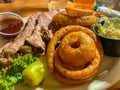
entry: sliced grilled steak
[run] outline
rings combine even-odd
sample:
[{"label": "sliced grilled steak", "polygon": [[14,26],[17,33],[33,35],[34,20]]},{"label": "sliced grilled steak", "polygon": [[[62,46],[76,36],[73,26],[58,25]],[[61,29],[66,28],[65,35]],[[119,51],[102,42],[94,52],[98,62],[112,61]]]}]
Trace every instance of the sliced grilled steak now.
[{"label": "sliced grilled steak", "polygon": [[[16,53],[23,44],[24,46],[25,40],[26,38],[30,36],[31,36],[32,33],[36,26],[36,23],[38,22],[36,22],[38,18],[41,13],[40,12],[36,12],[38,13],[33,14],[29,19],[27,24],[24,30],[21,35],[17,37],[13,40],[7,43],[3,46],[0,48],[1,57],[7,55],[8,56],[12,53]],[[11,60],[10,62],[10,59],[4,58],[0,58],[0,64],[4,64],[2,65],[7,66],[9,63],[10,65]]]},{"label": "sliced grilled steak", "polygon": [[27,26],[25,28],[24,32],[22,34],[25,38],[29,37],[29,35],[30,37],[33,32],[38,22],[38,20],[37,22],[38,18],[41,14],[42,13],[38,12],[34,14],[29,18]]},{"label": "sliced grilled steak", "polygon": [[28,42],[32,45],[37,48],[40,48],[44,54],[45,48],[45,44],[42,39],[40,31],[41,27],[40,29],[39,25],[37,25],[36,28],[33,33],[29,38],[26,38],[27,42]]},{"label": "sliced grilled steak", "polygon": [[24,46],[25,39],[30,36],[31,36],[32,33],[35,28],[37,22],[36,22],[38,18],[41,13],[38,12],[34,14],[29,18],[27,25],[22,33],[19,37],[15,38],[14,42],[10,45],[9,49],[11,49],[15,51],[16,53],[23,44]]},{"label": "sliced grilled steak", "polygon": [[51,11],[41,14],[38,19],[38,22],[41,27],[42,28],[48,30],[48,26],[49,26],[51,22],[53,17],[57,12],[58,11],[53,10],[55,11]]},{"label": "sliced grilled steak", "polygon": [[38,18],[38,22],[41,26],[41,32],[42,34],[41,35],[43,39],[47,44],[53,35],[52,30],[50,28],[50,24],[51,26],[52,19],[55,14],[57,14],[57,11],[53,10],[55,11],[52,11],[45,13],[39,16],[41,17]]},{"label": "sliced grilled steak", "polygon": [[[23,32],[20,34],[22,35],[20,35],[14,39],[15,40],[10,41],[4,45],[5,46],[0,47],[0,64],[4,65],[1,67],[6,66],[12,63],[12,54],[13,56],[20,48],[20,47],[24,45],[25,43],[25,39],[30,44],[35,47],[36,47],[35,49],[39,48],[43,54],[45,53],[46,45],[51,38],[53,34],[51,28],[49,27],[52,21],[53,16],[58,12],[56,11],[51,11],[49,12],[40,14],[42,13],[38,12],[34,14],[28,19],[28,23],[27,23],[25,28]],[[32,50],[32,49],[30,49],[29,51],[31,54]],[[9,57],[10,55],[11,57]]]},{"label": "sliced grilled steak", "polygon": [[48,42],[52,36],[52,32],[53,31],[49,30],[49,26],[51,22],[53,17],[57,12],[58,11],[51,11],[49,12],[43,13],[39,16],[38,20],[38,24],[37,24],[36,28],[33,33],[29,38],[25,38],[27,39],[25,40],[34,46],[41,49],[41,51],[42,49],[44,53],[45,51],[45,47],[46,49],[45,42]]}]

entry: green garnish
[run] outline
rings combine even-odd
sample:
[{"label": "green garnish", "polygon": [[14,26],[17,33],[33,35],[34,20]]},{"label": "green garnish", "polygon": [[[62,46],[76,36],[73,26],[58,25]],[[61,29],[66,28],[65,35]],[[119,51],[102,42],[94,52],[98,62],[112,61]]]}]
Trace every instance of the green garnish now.
[{"label": "green garnish", "polygon": [[0,70],[0,90],[14,90],[14,85],[15,85],[24,81],[22,75],[23,70],[29,65],[37,60],[38,58],[32,56],[32,54],[27,54],[23,56],[18,56],[18,58],[14,59],[14,62],[9,66],[5,68],[2,68],[1,72]]}]

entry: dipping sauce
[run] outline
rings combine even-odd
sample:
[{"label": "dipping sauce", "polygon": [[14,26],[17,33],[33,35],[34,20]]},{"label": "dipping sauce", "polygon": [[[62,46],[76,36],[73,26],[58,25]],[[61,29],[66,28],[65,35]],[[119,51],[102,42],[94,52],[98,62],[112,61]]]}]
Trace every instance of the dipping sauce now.
[{"label": "dipping sauce", "polygon": [[6,18],[1,20],[0,21],[0,32],[10,34],[15,33],[20,31],[22,26],[23,26],[23,22],[19,19],[15,18]]}]

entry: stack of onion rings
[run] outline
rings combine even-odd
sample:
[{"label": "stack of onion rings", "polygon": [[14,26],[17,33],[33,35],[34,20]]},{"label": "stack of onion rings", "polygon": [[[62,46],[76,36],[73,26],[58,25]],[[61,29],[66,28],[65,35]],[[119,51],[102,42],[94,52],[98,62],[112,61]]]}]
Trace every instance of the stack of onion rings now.
[{"label": "stack of onion rings", "polygon": [[74,25],[87,26],[89,26],[96,23],[97,22],[97,18],[94,14],[86,16],[73,17],[67,16],[69,15],[64,13],[66,12],[64,12],[56,14],[53,18],[53,22],[54,22],[60,25],[61,26]]},{"label": "stack of onion rings", "polygon": [[96,14],[96,12],[92,10],[82,9],[70,7],[66,7],[65,11],[66,9],[66,12],[62,12],[57,14],[53,17],[53,22],[54,22],[60,25],[60,26],[75,25],[85,26],[86,27],[91,26],[91,25],[96,23],[97,22],[97,18],[95,14]]},{"label": "stack of onion rings", "polygon": [[96,12],[94,10],[90,10],[77,8],[69,7],[67,7],[65,8],[68,15],[68,16],[73,17],[86,16],[92,15]]},{"label": "stack of onion rings", "polygon": [[[50,70],[55,78],[62,83],[67,84],[77,84],[85,82],[90,80],[94,78],[99,67],[101,60],[102,60],[103,52],[102,46],[100,41],[96,35],[89,29],[84,27],[75,25],[70,25],[72,26],[67,26],[62,28],[55,33],[53,37],[49,43],[47,50],[48,65]],[[56,48],[56,46],[58,43],[59,41],[60,43]]]}]

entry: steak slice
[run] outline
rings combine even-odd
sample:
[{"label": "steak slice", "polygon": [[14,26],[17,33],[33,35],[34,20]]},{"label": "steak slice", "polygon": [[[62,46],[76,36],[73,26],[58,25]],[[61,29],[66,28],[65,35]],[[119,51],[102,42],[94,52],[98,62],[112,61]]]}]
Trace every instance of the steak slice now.
[{"label": "steak slice", "polygon": [[53,33],[50,26],[52,21],[53,16],[57,14],[57,11],[55,10],[52,11],[50,11],[39,16],[41,17],[37,18],[40,20],[38,22],[41,26],[41,32],[42,34],[41,35],[43,39],[47,44],[52,37],[53,35]]},{"label": "steak slice", "polygon": [[52,10],[54,11],[51,11],[41,14],[38,19],[38,22],[41,27],[42,28],[48,30],[50,28],[48,28],[50,24],[52,21],[53,16],[58,12],[56,10]]},{"label": "steak slice", "polygon": [[31,35],[35,28],[37,22],[36,22],[38,18],[41,13],[39,12],[38,12],[34,14],[29,18],[27,25],[22,33],[19,37],[15,38],[14,42],[9,46],[9,49],[11,49],[15,51],[16,53],[23,44],[24,46],[25,40],[26,38],[30,36],[31,36]]},{"label": "steak slice", "polygon": [[50,12],[42,13],[38,18],[38,23],[36,27],[36,28],[31,36],[27,38],[26,39],[27,42],[36,47],[41,49],[43,52],[44,54],[46,46],[44,45],[46,45],[45,42],[45,41],[50,40],[51,36],[52,38],[52,33],[50,29],[49,31],[49,26],[51,22],[53,17],[57,12],[58,11],[48,11]]},{"label": "steak slice", "polygon": [[45,44],[42,39],[40,31],[41,27],[40,28],[39,24],[37,24],[36,28],[33,33],[29,38],[26,38],[26,41],[30,44],[37,48],[40,48],[42,51],[43,53],[45,50]]},{"label": "steak slice", "polygon": [[24,36],[26,38],[30,36],[31,36],[31,35],[33,32],[38,22],[37,21],[38,17],[42,14],[39,12],[35,13],[29,18],[26,28],[25,26],[25,28],[24,33],[23,31],[22,36]]}]

